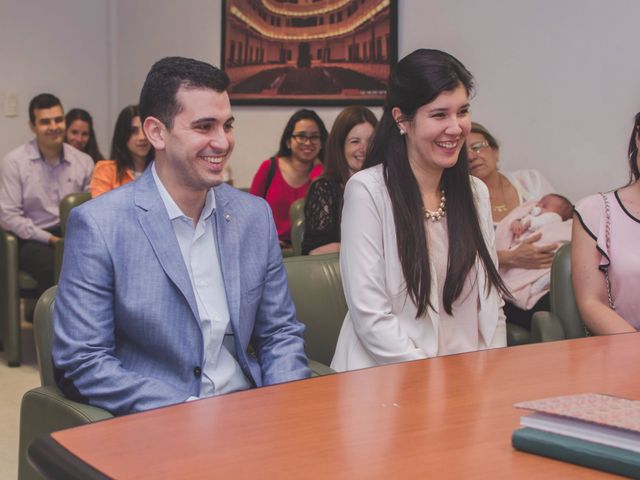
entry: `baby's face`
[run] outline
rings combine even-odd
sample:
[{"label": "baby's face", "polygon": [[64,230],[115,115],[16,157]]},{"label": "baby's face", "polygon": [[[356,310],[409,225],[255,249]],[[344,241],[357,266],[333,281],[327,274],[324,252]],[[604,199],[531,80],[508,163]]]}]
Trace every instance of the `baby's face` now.
[{"label": "baby's face", "polygon": [[545,213],[552,212],[559,213],[562,208],[562,200],[556,197],[552,196],[543,196],[540,200],[536,205],[540,209],[540,213]]}]

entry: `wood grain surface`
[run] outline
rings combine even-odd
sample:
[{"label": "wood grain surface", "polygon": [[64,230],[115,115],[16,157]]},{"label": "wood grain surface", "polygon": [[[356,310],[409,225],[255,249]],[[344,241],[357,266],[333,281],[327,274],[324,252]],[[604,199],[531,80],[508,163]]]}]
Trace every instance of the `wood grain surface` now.
[{"label": "wood grain surface", "polygon": [[52,437],[65,448],[105,474],[118,479],[305,478],[354,479],[425,478],[605,478],[608,474],[512,450],[510,439],[523,413],[512,406],[516,402],[572,393],[598,392],[640,399],[640,332],[499,349],[430,359],[327,376],[191,402],[54,433]]}]

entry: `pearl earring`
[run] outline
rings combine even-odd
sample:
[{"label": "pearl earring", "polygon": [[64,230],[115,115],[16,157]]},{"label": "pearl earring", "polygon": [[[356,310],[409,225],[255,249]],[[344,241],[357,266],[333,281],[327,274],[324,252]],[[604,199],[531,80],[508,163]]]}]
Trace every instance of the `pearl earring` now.
[{"label": "pearl earring", "polygon": [[403,128],[399,126],[399,132],[401,136],[403,136],[407,133],[406,132]]}]

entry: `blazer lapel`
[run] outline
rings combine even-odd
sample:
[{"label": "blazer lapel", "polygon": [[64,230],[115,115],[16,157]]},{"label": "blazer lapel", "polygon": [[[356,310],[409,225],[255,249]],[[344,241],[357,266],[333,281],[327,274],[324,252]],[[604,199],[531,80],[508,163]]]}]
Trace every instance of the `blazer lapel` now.
[{"label": "blazer lapel", "polygon": [[240,271],[239,262],[241,243],[239,237],[239,219],[225,191],[232,188],[224,184],[214,189],[216,202],[216,207],[214,216],[215,224],[215,232],[220,266],[225,287],[230,319],[234,331],[239,334],[240,294]]},{"label": "blazer lapel", "polygon": [[199,319],[197,304],[189,276],[172,226],[162,199],[158,191],[150,168],[147,168],[145,173],[135,183],[135,201],[137,208],[136,212],[141,226],[151,245],[161,266],[167,275],[186,299],[191,309],[195,319]]}]

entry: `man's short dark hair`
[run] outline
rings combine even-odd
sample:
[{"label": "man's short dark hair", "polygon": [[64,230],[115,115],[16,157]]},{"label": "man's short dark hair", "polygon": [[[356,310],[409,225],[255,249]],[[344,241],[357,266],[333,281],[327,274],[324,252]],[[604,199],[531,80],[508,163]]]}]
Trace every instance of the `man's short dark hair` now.
[{"label": "man's short dark hair", "polygon": [[183,57],[165,57],[154,64],[148,74],[141,91],[139,104],[141,123],[149,116],[153,116],[163,122],[168,129],[172,129],[174,117],[183,109],[176,97],[179,87],[192,88],[205,88],[223,92],[228,88],[229,78],[223,71],[205,62]]},{"label": "man's short dark hair", "polygon": [[40,109],[45,109],[52,108],[59,105],[62,109],[62,105],[59,99],[55,96],[51,94],[47,93],[42,93],[32,98],[29,104],[29,116],[30,122],[33,126],[35,123],[35,110]]}]

